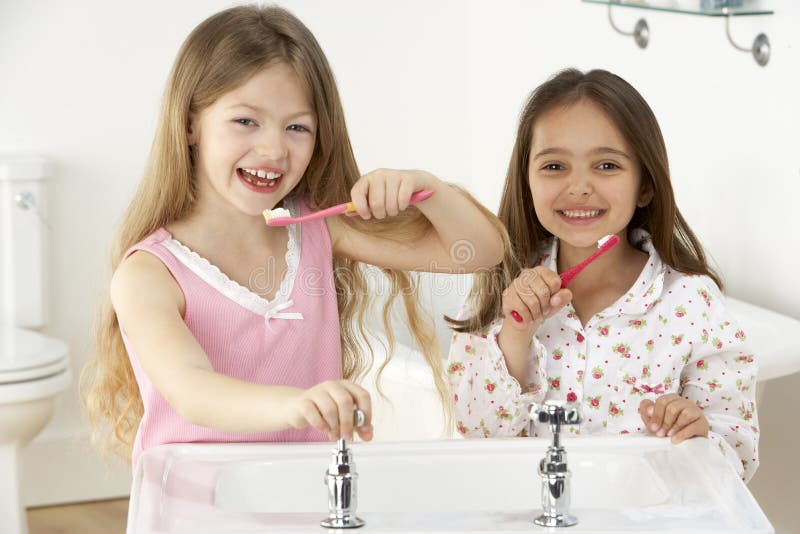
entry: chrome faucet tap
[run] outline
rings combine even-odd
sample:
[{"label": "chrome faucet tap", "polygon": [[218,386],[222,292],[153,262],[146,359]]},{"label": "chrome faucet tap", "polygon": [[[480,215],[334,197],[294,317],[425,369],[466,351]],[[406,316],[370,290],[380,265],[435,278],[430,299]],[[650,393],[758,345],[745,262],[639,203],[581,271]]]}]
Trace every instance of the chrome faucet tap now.
[{"label": "chrome faucet tap", "polygon": [[[355,469],[355,464],[352,460],[352,452],[347,446],[345,439],[338,439],[337,448],[332,451],[331,462],[326,473],[324,482],[328,489],[329,516],[320,523],[322,527],[336,529],[357,528],[364,525],[365,521],[359,518],[355,514],[357,506],[357,481],[358,475]],[[365,422],[365,414],[357,408],[354,412],[354,427],[362,427]]]},{"label": "chrome faucet tap", "polygon": [[567,458],[565,449],[560,445],[560,433],[563,425],[569,425],[580,424],[582,420],[579,404],[559,401],[547,401],[542,405],[532,404],[529,408],[529,414],[532,421],[550,424],[553,440],[539,466],[539,473],[542,479],[542,503],[543,513],[533,520],[538,525],[549,527],[563,527],[575,525],[579,522],[576,517],[569,515],[570,497],[570,489],[569,485],[570,475],[567,465]]}]

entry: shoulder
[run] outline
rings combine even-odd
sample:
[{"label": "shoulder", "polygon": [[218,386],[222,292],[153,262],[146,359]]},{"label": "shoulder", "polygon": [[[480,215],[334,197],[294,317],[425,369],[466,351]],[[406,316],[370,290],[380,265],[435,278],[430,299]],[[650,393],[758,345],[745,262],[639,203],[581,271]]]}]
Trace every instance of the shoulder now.
[{"label": "shoulder", "polygon": [[725,297],[713,279],[705,275],[692,275],[679,272],[669,267],[665,274],[663,297],[672,307],[681,307],[681,312],[707,322],[711,321],[728,320],[728,314]]},{"label": "shoulder", "polygon": [[697,297],[704,301],[722,300],[722,293],[713,279],[706,275],[702,275],[688,274],[677,271],[671,267],[666,266],[664,276],[664,290],[669,295],[675,295],[681,298],[692,298]]},{"label": "shoulder", "polygon": [[112,303],[118,314],[144,307],[174,308],[183,312],[184,304],[183,294],[179,286],[166,266],[158,257],[144,250],[140,250],[133,253],[122,261],[115,271],[111,279],[110,292]]}]

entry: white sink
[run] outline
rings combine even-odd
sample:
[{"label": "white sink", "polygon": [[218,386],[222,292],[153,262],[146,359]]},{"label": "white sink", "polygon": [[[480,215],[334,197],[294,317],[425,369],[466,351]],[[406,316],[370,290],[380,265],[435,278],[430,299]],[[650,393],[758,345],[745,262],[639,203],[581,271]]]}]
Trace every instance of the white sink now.
[{"label": "white sink", "polygon": [[758,306],[729,297],[726,301],[727,308],[747,335],[750,344],[758,360],[759,367],[758,376],[759,382],[781,377],[800,371],[800,342],[797,335],[800,331],[800,321],[795,319]]},{"label": "white sink", "polygon": [[[227,445],[200,444],[196,445],[169,445],[150,449],[142,455],[132,486],[128,527],[128,534],[247,532],[327,532],[318,524],[327,514],[327,494],[323,481],[333,444],[273,444]],[[532,524],[541,503],[541,483],[536,468],[548,444],[544,439],[515,438],[503,439],[351,444],[358,473],[358,515],[368,523],[356,532],[555,532]],[[694,439],[674,447],[665,439],[638,436],[602,437],[565,438],[572,474],[572,512],[581,522],[564,532],[743,532],[770,533],[774,531],[743,483],[705,439]]]}]

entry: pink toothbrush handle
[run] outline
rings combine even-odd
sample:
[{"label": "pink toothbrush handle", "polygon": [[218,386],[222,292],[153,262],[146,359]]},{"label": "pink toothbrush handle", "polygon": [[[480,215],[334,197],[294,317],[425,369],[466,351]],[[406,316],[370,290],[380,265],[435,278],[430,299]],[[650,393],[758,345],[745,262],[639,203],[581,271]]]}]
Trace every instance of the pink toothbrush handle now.
[{"label": "pink toothbrush handle", "polygon": [[[603,245],[585,260],[579,264],[565,271],[559,275],[561,279],[561,289],[566,288],[579,274],[585,268],[600,256],[615,246],[619,241],[619,237],[613,234]],[[516,310],[512,310],[510,314],[516,322],[521,323],[523,322],[523,318]]]},{"label": "pink toothbrush handle", "polygon": [[417,191],[412,194],[410,198],[410,206],[430,198],[434,193],[434,191],[429,189],[422,189],[424,190]]},{"label": "pink toothbrush handle", "polygon": [[[355,212],[355,208],[352,202],[348,202],[330,207],[301,217],[280,217],[266,220],[267,226],[286,226],[286,225],[312,221],[341,214]],[[411,205],[415,204],[427,199],[434,194],[433,190],[426,189],[415,192],[411,195],[409,203]]]},{"label": "pink toothbrush handle", "polygon": [[561,288],[566,288],[580,273],[585,268],[603,254],[615,246],[620,239],[616,236],[612,236],[610,239],[584,261],[577,265],[560,274],[560,277],[562,281]]},{"label": "pink toothbrush handle", "polygon": [[348,203],[339,204],[331,207],[296,219],[297,222],[302,222],[315,220],[345,213],[350,210],[352,203],[348,201]]}]

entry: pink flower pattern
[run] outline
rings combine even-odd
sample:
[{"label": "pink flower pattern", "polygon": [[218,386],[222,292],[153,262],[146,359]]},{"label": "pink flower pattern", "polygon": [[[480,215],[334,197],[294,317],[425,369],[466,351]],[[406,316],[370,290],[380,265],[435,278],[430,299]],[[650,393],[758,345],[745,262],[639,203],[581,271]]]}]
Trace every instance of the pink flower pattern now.
[{"label": "pink flower pattern", "polygon": [[[582,325],[573,308],[569,305],[543,323],[531,343],[527,380],[523,388],[509,375],[496,338],[503,324],[499,317],[484,331],[484,335],[456,333],[449,353],[448,376],[457,398],[455,409],[459,432],[467,437],[510,436],[528,434],[527,404],[553,399],[583,403],[585,419],[576,433],[635,434],[645,432],[637,409],[642,399],[654,400],[666,393],[677,393],[701,406],[711,427],[709,438],[747,482],[758,467],[757,437],[759,433],[754,393],[757,363],[746,342],[746,336],[726,310],[724,300],[715,284],[708,277],[686,275],[665,266],[647,241],[644,246],[651,258],[630,291]],[[545,264],[552,269],[556,255],[554,242]],[[547,434],[549,430],[533,425],[531,435]],[[469,311],[465,306],[460,315],[464,318]]]}]

